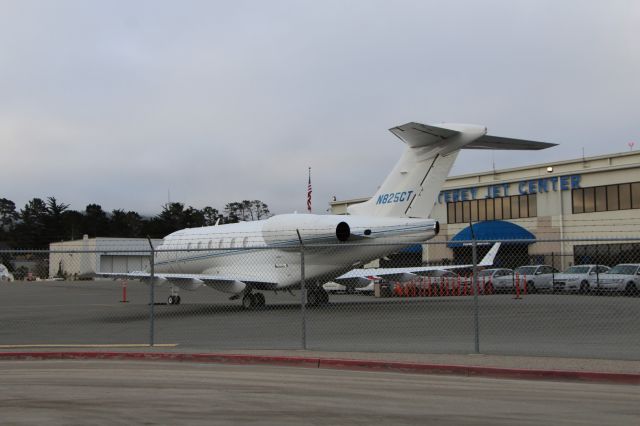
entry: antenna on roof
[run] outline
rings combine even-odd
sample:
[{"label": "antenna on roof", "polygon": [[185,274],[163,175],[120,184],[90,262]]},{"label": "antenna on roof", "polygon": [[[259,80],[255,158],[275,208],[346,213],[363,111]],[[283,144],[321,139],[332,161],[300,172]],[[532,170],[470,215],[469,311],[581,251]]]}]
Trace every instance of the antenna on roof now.
[{"label": "antenna on roof", "polygon": [[496,173],[495,162],[495,156],[494,152],[496,151],[491,150],[492,160],[492,169],[494,174]]}]

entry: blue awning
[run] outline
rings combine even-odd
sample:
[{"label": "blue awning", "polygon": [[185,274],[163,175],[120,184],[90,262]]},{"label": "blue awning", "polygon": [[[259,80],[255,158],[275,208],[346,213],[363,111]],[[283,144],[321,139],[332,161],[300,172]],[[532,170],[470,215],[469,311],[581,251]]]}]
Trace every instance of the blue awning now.
[{"label": "blue awning", "polygon": [[[515,241],[512,243],[527,244],[534,243],[536,236],[524,228],[511,222],[496,220],[491,221],[485,221],[473,224],[473,228],[475,235],[477,241],[497,241],[520,240],[525,241]],[[461,247],[469,244],[472,239],[471,227],[466,227],[455,235],[448,244],[448,248]]]},{"label": "blue awning", "polygon": [[407,247],[399,251],[402,253],[422,253],[422,245],[420,244],[416,244]]}]

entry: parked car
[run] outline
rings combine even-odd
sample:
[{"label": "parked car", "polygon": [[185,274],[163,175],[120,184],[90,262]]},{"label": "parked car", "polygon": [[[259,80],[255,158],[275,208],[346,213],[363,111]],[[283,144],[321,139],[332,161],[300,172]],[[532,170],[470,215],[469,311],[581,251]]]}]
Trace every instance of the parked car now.
[{"label": "parked car", "polygon": [[554,276],[553,287],[554,291],[578,291],[581,293],[588,293],[590,289],[590,279],[599,280],[601,275],[605,273],[610,269],[608,266],[600,265],[574,265],[565,271]]},{"label": "parked car", "polygon": [[520,289],[524,289],[526,283],[528,293],[534,293],[540,290],[549,290],[553,289],[553,275],[559,272],[554,268],[548,265],[528,265],[516,268],[512,274],[497,277],[493,280],[493,284],[495,291],[515,290],[516,276],[520,283]]},{"label": "parked car", "polygon": [[494,281],[496,278],[508,276],[513,276],[513,270],[504,268],[494,268],[482,270],[478,274],[479,288],[486,293],[491,293],[495,292]]},{"label": "parked car", "polygon": [[640,264],[618,264],[605,273],[599,276],[597,280],[593,277],[589,280],[591,291],[605,292],[614,291],[623,292],[628,295],[637,295],[640,289]]}]

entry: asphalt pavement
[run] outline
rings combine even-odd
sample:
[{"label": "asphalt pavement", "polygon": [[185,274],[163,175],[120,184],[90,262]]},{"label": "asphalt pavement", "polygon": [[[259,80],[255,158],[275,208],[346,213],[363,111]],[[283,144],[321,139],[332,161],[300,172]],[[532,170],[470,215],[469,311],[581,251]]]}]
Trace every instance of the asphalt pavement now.
[{"label": "asphalt pavement", "polygon": [[[331,305],[306,310],[304,341],[299,293],[265,293],[268,305],[264,310],[243,311],[238,300],[229,300],[228,295],[206,288],[193,292],[181,292],[182,304],[178,306],[163,305],[169,293],[167,287],[157,287],[154,311],[153,337],[154,344],[189,352],[280,350],[305,350],[342,353],[447,354],[465,355],[474,353],[474,301],[472,296],[379,299],[362,295],[331,295]],[[533,356],[606,359],[638,361],[640,352],[640,297],[538,294],[516,299],[511,294],[478,297],[480,353],[487,355]],[[47,281],[2,283],[0,289],[3,305],[0,311],[0,350],[81,346],[110,347],[143,347],[151,341],[149,286],[130,281],[127,288],[127,303],[122,303],[122,288],[120,283],[112,281],[83,281],[79,282]]]},{"label": "asphalt pavement", "polygon": [[414,425],[635,425],[640,417],[640,386],[568,382],[515,380],[423,375],[401,373],[327,370],[322,369],[245,365],[241,366],[191,363],[82,361],[0,361],[0,416],[3,424],[94,425],[167,424],[271,424]]}]

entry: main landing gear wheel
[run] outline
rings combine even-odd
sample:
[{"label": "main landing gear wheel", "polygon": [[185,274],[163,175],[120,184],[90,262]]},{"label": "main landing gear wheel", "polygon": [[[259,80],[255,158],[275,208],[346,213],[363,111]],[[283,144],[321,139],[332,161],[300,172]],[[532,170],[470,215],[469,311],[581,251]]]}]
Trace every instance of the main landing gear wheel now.
[{"label": "main landing gear wheel", "polygon": [[167,304],[170,305],[179,305],[181,301],[181,300],[180,296],[176,295],[170,295],[169,297],[168,295]]},{"label": "main landing gear wheel", "polygon": [[253,308],[255,304],[254,294],[248,293],[243,296],[242,301],[242,307],[247,310]]},{"label": "main landing gear wheel", "polygon": [[242,308],[247,309],[260,308],[265,306],[266,304],[265,298],[264,294],[260,293],[252,294],[253,293],[248,293],[243,296],[242,301]]}]

